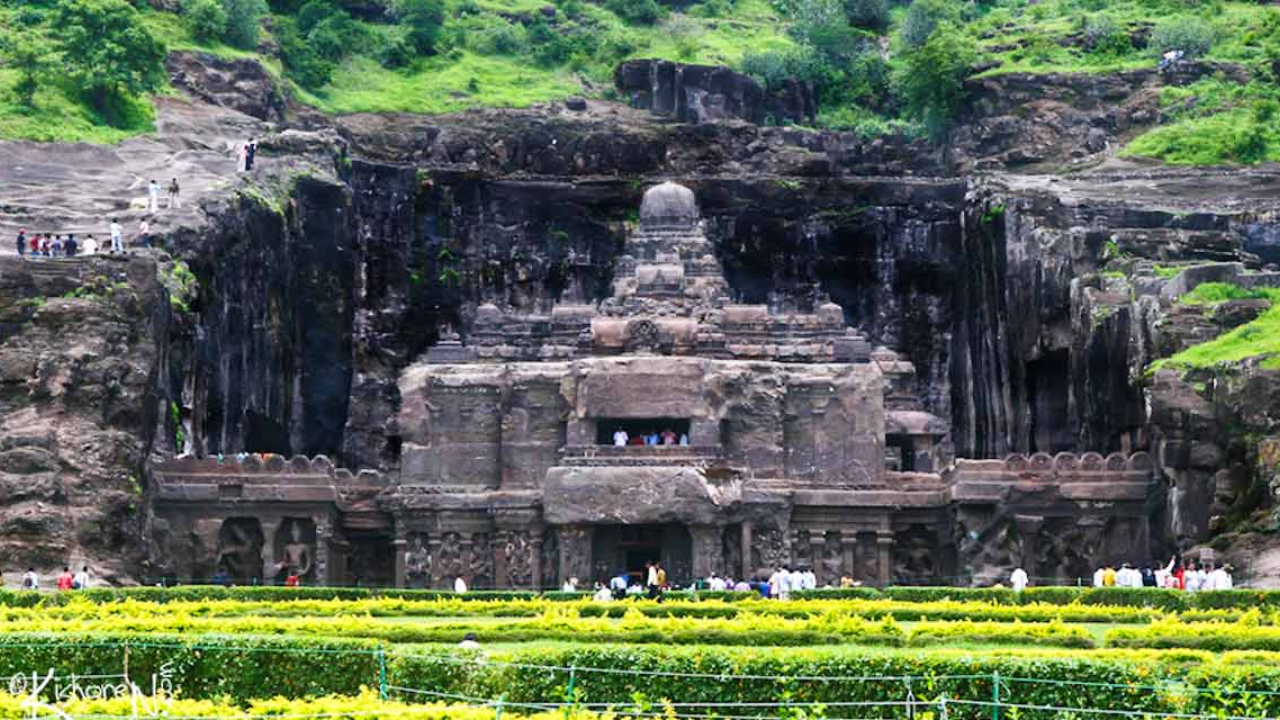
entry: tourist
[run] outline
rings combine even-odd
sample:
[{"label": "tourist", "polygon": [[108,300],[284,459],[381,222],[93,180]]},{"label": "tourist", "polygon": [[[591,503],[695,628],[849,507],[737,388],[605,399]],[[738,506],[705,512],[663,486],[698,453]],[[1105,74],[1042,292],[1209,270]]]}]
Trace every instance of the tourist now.
[{"label": "tourist", "polygon": [[93,235],[88,235],[85,240],[83,250],[85,256],[91,256],[96,254],[98,247],[97,241]]},{"label": "tourist", "polygon": [[257,149],[256,141],[254,139],[250,139],[245,147],[245,171],[252,171],[255,160]]},{"label": "tourist", "polygon": [[646,564],[646,589],[649,599],[655,599],[661,595],[661,590],[658,569],[654,563],[650,562]]},{"label": "tourist", "polygon": [[139,226],[138,233],[135,244],[136,246],[149,247],[150,243],[151,227],[148,216],[141,219]]},{"label": "tourist", "polygon": [[454,589],[455,593],[460,594],[465,594],[467,591],[467,585],[465,581],[462,577],[456,577],[454,583]]},{"label": "tourist", "polygon": [[1184,587],[1189,592],[1195,592],[1204,588],[1205,583],[1207,576],[1203,571],[1199,569],[1194,561],[1189,561],[1184,578]]},{"label": "tourist", "polygon": [[480,645],[479,646],[477,635],[472,632],[468,632],[464,637],[462,641],[460,641],[458,647],[464,649],[479,649]]},{"label": "tourist", "polygon": [[20,257],[21,258],[25,257],[27,246],[26,229],[20,229],[17,236],[17,250]]},{"label": "tourist", "polygon": [[69,591],[72,589],[73,581],[73,577],[68,566],[64,566],[62,573],[58,577],[56,581],[56,588],[60,591]]},{"label": "tourist", "polygon": [[51,245],[51,257],[63,257],[64,247],[63,241],[61,235],[56,235]]},{"label": "tourist", "polygon": [[299,576],[295,573],[290,573],[286,578],[285,583],[285,587],[295,588],[300,586],[300,580]]},{"label": "tourist", "polygon": [[661,437],[661,443],[665,446],[674,446],[677,441],[677,435],[669,428],[662,430]]},{"label": "tourist", "polygon": [[629,579],[625,570],[620,570],[609,582],[609,587],[612,592],[615,599],[621,600],[625,598],[628,590],[629,583]]},{"label": "tourist", "polygon": [[1157,587],[1155,572],[1151,569],[1150,565],[1144,565],[1140,572],[1140,575],[1143,587]]},{"label": "tourist", "polygon": [[161,188],[153,178],[148,185],[148,204],[149,212],[154,213],[158,212]]},{"label": "tourist", "polygon": [[1102,587],[1112,587],[1116,586],[1117,577],[1117,573],[1113,567],[1109,564],[1103,569],[1102,582]]},{"label": "tourist", "polygon": [[32,236],[29,245],[32,257],[35,257],[39,255],[41,236],[37,233]]},{"label": "tourist", "polygon": [[1023,568],[1017,567],[1012,573],[1010,577],[1010,585],[1015,593],[1020,593],[1026,588],[1029,579],[1027,574]]},{"label": "tourist", "polygon": [[228,587],[230,584],[228,576],[224,568],[218,567],[215,571],[215,573],[212,579],[212,585]]},{"label": "tourist", "polygon": [[785,600],[789,598],[790,584],[790,573],[789,568],[784,565],[780,567],[769,577],[768,584],[769,589],[768,593],[769,597],[780,600]]},{"label": "tourist", "polygon": [[738,580],[731,588],[736,592],[750,592],[751,588],[750,584],[745,580]]},{"label": "tourist", "polygon": [[116,218],[112,218],[110,222],[109,229],[111,241],[111,254],[123,253],[123,231]]},{"label": "tourist", "polygon": [[715,592],[720,592],[724,591],[728,588],[728,584],[724,579],[719,577],[718,574],[713,572],[708,581],[708,590]]},{"label": "tourist", "polygon": [[1122,587],[1141,587],[1141,576],[1139,572],[1131,567],[1129,563],[1125,562],[1117,574],[1117,586]]},{"label": "tourist", "polygon": [[1229,590],[1233,588],[1233,579],[1230,573],[1233,569],[1231,565],[1227,564],[1212,571],[1208,576],[1206,589],[1213,590]]},{"label": "tourist", "polygon": [[679,438],[678,444],[681,446],[689,446],[689,439],[687,434],[682,433]]},{"label": "tourist", "polygon": [[603,583],[598,581],[595,584],[595,592],[593,596],[593,601],[598,602],[610,602],[614,599],[612,590]]},{"label": "tourist", "polygon": [[635,436],[630,438],[628,442],[629,446],[641,446],[645,445],[645,439],[642,434],[638,434]]},{"label": "tourist", "polygon": [[168,209],[180,208],[180,187],[176,178],[173,178],[167,189],[167,205]]},{"label": "tourist", "polygon": [[629,438],[628,433],[623,429],[620,428],[613,433],[613,442],[614,446],[621,447],[628,445]]},{"label": "tourist", "polygon": [[804,589],[809,590],[817,589],[817,579],[816,574],[811,567],[806,567],[803,573]]},{"label": "tourist", "polygon": [[79,251],[79,246],[73,234],[68,234],[64,247],[67,257],[74,257],[78,255]]},{"label": "tourist", "polygon": [[845,575],[840,578],[839,587],[843,589],[855,587],[855,582],[851,576]]},{"label": "tourist", "polygon": [[38,589],[38,576],[33,567],[29,567],[22,579],[21,588],[27,590],[31,590],[33,591]]},{"label": "tourist", "polygon": [[52,249],[52,242],[50,236],[46,234],[47,235],[42,236],[40,242],[40,249],[42,257],[52,257],[51,247]]},{"label": "tourist", "polygon": [[90,580],[89,577],[89,569],[87,565],[81,568],[83,569],[75,574],[72,581],[72,588],[76,590],[83,590],[88,588]]},{"label": "tourist", "polygon": [[644,588],[638,583],[631,583],[627,589],[627,597],[641,597],[645,592]]}]

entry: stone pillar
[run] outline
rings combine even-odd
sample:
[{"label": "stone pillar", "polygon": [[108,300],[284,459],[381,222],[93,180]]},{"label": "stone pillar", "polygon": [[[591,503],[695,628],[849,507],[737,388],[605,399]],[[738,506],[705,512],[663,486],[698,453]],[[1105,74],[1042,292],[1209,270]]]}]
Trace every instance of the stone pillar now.
[{"label": "stone pillar", "polygon": [[260,521],[264,539],[262,553],[263,569],[260,583],[264,585],[270,584],[274,579],[277,572],[277,561],[275,547],[276,547],[277,535],[282,529],[282,522],[278,519]]},{"label": "stone pillar", "polygon": [[509,582],[508,571],[508,561],[506,549],[510,539],[510,533],[505,530],[497,530],[494,535],[493,551],[494,555],[494,587],[500,589],[510,589],[513,585]]},{"label": "stone pillar", "polygon": [[741,525],[741,560],[742,564],[740,577],[745,581],[751,581],[754,570],[752,556],[752,539],[753,529],[751,523],[744,521]]},{"label": "stone pillar", "polygon": [[530,532],[531,536],[530,540],[532,545],[531,572],[531,589],[536,590],[541,589],[542,581],[542,557],[544,540],[543,539],[543,531],[541,527],[533,527]]},{"label": "stone pillar", "polygon": [[331,551],[330,546],[333,534],[332,526],[326,517],[313,518],[316,537],[315,560],[315,584],[319,586],[327,586],[330,582]]},{"label": "stone pillar", "polygon": [[840,538],[842,561],[842,573],[852,578],[857,578],[856,557],[856,546],[857,532],[852,530],[842,530],[840,533]]},{"label": "stone pillar", "polygon": [[1038,551],[1037,542],[1039,532],[1043,524],[1043,517],[1037,516],[1024,516],[1020,515],[1015,517],[1021,541],[1022,556],[1019,564],[1029,576],[1036,577],[1039,569],[1037,558]]},{"label": "stone pillar", "polygon": [[464,559],[464,565],[461,571],[468,588],[472,587],[475,583],[475,563],[469,560],[475,557],[474,547],[475,549],[474,535],[470,533],[461,533],[459,539],[459,551],[460,557]]},{"label": "stone pillar", "polygon": [[394,586],[398,588],[407,588],[406,556],[408,543],[405,535],[398,530],[392,542],[394,563]]},{"label": "stone pillar", "polygon": [[877,531],[877,570],[878,574],[877,581],[881,587],[888,586],[892,577],[891,562],[891,550],[894,540],[892,531],[886,530]]},{"label": "stone pillar", "polygon": [[440,560],[442,543],[442,534],[433,532],[428,540],[429,556],[431,560],[430,567],[430,573],[426,580],[426,586],[429,588],[439,588],[443,586],[443,582],[441,574],[441,564]]},{"label": "stone pillar", "polygon": [[576,578],[583,583],[589,581],[592,564],[592,542],[593,528],[589,526],[574,525],[558,527],[560,571],[561,583],[566,582],[571,578]]},{"label": "stone pillar", "polygon": [[825,562],[826,550],[826,531],[811,531],[810,536],[810,546],[809,550],[810,564],[810,569],[815,575],[819,584],[830,581],[834,585],[838,585],[838,576],[833,579],[825,577],[827,570]]},{"label": "stone pillar", "polygon": [[699,524],[689,526],[692,548],[692,571],[694,580],[703,579],[714,573],[721,574],[725,573],[723,553],[723,526],[715,525]]}]

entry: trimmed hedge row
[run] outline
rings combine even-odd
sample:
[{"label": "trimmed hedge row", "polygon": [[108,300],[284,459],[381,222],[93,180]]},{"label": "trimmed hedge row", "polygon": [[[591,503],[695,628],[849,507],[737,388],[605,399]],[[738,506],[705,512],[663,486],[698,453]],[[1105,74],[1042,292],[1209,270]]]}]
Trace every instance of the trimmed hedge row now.
[{"label": "trimmed hedge row", "polygon": [[1280,651],[1280,628],[1272,626],[1261,627],[1252,621],[1229,623],[1214,622],[1206,623],[1168,620],[1141,627],[1112,629],[1105,634],[1105,642],[1108,647],[1161,649],[1170,648],[1181,648],[1219,652],[1237,650]]},{"label": "trimmed hedge row", "polygon": [[[784,649],[581,645],[464,652],[455,646],[405,646],[388,651],[369,641],[212,635],[206,636],[144,635],[115,633],[60,635],[13,632],[0,641],[0,677],[46,673],[52,667],[61,675],[121,672],[127,662],[131,678],[148,678],[166,666],[174,687],[186,698],[285,698],[359,693],[361,687],[404,687],[519,703],[555,703],[566,697],[572,670],[576,701],[634,706],[638,697],[653,703],[667,698],[683,703],[768,702],[832,702],[904,700],[909,676],[912,695],[925,702],[945,692],[949,698],[989,700],[995,675],[1001,676],[1003,702],[1152,712],[1217,713],[1247,716],[1276,716],[1280,711],[1280,655],[1258,653],[1157,652],[1116,650],[1106,654],[1060,651],[982,652],[936,649],[927,651],[831,649]],[[737,714],[774,715],[777,708],[735,708]],[[1263,690],[1276,695],[1244,695],[1239,690]]]},{"label": "trimmed hedge row", "polygon": [[649,618],[635,612],[618,622],[597,618],[580,618],[569,614],[503,622],[459,622],[432,624],[399,621],[375,622],[353,616],[292,618],[133,617],[128,616],[63,620],[30,618],[17,622],[0,622],[0,635],[9,630],[152,633],[233,633],[239,635],[273,635],[375,639],[395,643],[456,643],[474,632],[483,642],[516,643],[543,641],[574,641],[586,638],[598,643],[719,645],[734,646],[901,645],[914,644],[929,645],[949,642],[1023,644],[1086,648],[1095,646],[1092,636],[1083,628],[1058,622],[1024,624],[1020,623],[922,622],[908,632],[892,619],[870,620],[858,616],[831,614],[796,621],[749,614],[732,619]]},{"label": "trimmed hedge row", "polygon": [[[826,599],[896,600],[906,602],[977,601],[1006,605],[1041,603],[1060,605],[1073,604],[1159,608],[1164,610],[1280,608],[1280,590],[1260,590],[1246,589],[1192,593],[1154,588],[1031,587],[1020,593],[1001,587],[980,588],[900,586],[881,589],[871,588],[817,589],[793,593],[793,598]],[[409,600],[451,599],[469,601],[518,600],[537,598],[552,600],[582,600],[590,597],[586,592],[473,591],[460,595],[446,590],[315,587],[290,588],[277,586],[231,587],[190,585],[171,587],[94,588],[72,593],[33,593],[28,591],[0,590],[0,605],[23,607],[64,603],[78,597],[101,603],[129,599],[158,602],[230,599],[252,601],[311,600],[387,598]],[[753,592],[676,591],[667,593],[666,598],[684,600],[720,600],[730,602],[757,600],[759,595]]]}]

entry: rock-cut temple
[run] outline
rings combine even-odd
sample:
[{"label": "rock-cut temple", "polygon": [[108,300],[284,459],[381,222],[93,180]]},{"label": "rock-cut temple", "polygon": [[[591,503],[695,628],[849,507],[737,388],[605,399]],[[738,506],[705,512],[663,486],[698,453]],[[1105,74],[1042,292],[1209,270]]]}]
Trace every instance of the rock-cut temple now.
[{"label": "rock-cut temple", "polygon": [[272,581],[295,572],[307,583],[445,587],[461,576],[474,588],[554,587],[572,576],[586,583],[661,560],[676,583],[716,573],[737,578],[760,577],[781,564],[812,567],[822,584],[848,576],[864,583],[977,581],[1023,565],[1032,576],[1075,578],[1106,557],[1149,558],[1152,515],[1162,492],[1147,454],[1015,455],[991,461],[946,458],[947,421],[926,412],[915,396],[913,365],[848,328],[841,306],[823,302],[803,313],[735,303],[712,245],[702,232],[696,198],[689,188],[664,182],[645,193],[638,224],[617,261],[612,296],[596,304],[559,304],[547,315],[512,314],[492,305],[480,306],[464,341],[449,335],[400,376],[400,462],[396,472],[347,472],[323,457],[176,458],[158,467],[154,535],[180,576]]}]

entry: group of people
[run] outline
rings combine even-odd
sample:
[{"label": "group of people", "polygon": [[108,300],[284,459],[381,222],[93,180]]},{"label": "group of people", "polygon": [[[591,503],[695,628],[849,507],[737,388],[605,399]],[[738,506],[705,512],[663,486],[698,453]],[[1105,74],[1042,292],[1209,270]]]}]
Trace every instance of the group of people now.
[{"label": "group of people", "polygon": [[1167,565],[1154,567],[1155,563],[1135,569],[1128,563],[1123,563],[1118,570],[1110,565],[1097,569],[1093,577],[1094,587],[1154,587],[1192,591],[1213,590],[1228,590],[1233,588],[1232,568],[1229,564],[1210,570],[1207,565],[1197,566],[1195,561],[1182,562],[1176,555]]},{"label": "group of people", "polygon": [[[39,233],[28,235],[26,228],[19,230],[16,241],[16,248],[20,257],[43,258],[64,258],[95,255],[99,250],[99,244],[94,235],[90,234],[81,242],[72,234]],[[109,224],[110,254],[124,253],[124,230],[117,218],[111,218]],[[150,213],[157,213],[160,209],[161,186],[153,178],[148,184],[148,208]],[[145,216],[140,220],[135,243],[144,247],[149,244],[152,231],[150,216]],[[180,208],[180,186],[175,177],[167,187],[167,209]]]},{"label": "group of people", "polygon": [[[73,574],[67,565],[63,569],[56,579],[56,588],[60,591],[81,590],[89,587],[90,582],[88,566],[84,566],[80,571]],[[20,585],[21,589],[34,591],[39,590],[40,578],[34,567],[29,567],[22,577]]]},{"label": "group of people", "polygon": [[625,429],[618,429],[613,434],[613,446],[689,446],[688,434],[682,433],[678,435],[670,428],[665,428],[660,432],[656,430],[645,432],[632,436]]}]

